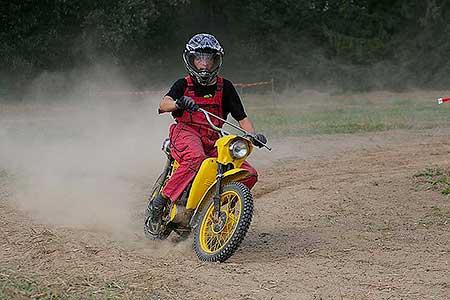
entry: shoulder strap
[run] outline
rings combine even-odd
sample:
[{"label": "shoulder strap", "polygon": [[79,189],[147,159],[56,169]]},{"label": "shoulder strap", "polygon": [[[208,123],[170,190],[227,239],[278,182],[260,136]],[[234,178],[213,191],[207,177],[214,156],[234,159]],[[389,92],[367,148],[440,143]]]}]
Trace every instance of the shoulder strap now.
[{"label": "shoulder strap", "polygon": [[194,86],[193,80],[192,79],[190,75],[187,75],[185,78],[187,82],[187,87],[185,91],[185,96],[194,97],[195,97]]},{"label": "shoulder strap", "polygon": [[217,88],[216,90],[218,91],[222,91],[223,89],[223,78],[220,76],[218,76],[217,79]]}]

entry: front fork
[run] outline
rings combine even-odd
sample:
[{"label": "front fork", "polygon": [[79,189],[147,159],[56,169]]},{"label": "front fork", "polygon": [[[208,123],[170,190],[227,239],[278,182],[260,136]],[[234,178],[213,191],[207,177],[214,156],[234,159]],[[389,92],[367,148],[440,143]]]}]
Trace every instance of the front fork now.
[{"label": "front fork", "polygon": [[216,187],[216,191],[213,197],[214,211],[214,213],[213,218],[216,223],[220,220],[220,202],[222,190],[222,180],[224,176],[223,174],[224,172],[224,165],[220,163],[218,163],[218,169],[216,178],[217,182]]}]

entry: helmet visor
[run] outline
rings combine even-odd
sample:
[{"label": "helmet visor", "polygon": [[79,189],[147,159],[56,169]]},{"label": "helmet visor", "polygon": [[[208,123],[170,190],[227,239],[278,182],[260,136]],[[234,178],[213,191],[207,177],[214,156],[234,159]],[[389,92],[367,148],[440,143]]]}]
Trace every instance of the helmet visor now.
[{"label": "helmet visor", "polygon": [[221,66],[222,62],[222,57],[219,53],[215,52],[211,53],[205,52],[190,51],[186,53],[187,64],[188,63],[192,69],[198,72],[213,72],[217,70]]}]

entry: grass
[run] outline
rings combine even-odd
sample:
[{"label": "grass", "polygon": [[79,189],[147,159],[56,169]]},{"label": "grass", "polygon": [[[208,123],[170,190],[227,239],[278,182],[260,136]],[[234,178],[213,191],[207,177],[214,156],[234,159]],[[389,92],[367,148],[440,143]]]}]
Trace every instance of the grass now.
[{"label": "grass", "polygon": [[[268,94],[263,95],[245,94],[241,95],[248,115],[255,125],[258,131],[266,133],[269,137],[282,136],[296,136],[318,134],[345,134],[371,132],[379,132],[398,129],[426,129],[450,126],[450,103],[438,105],[436,99],[440,97],[450,95],[450,91],[428,91],[399,93],[387,92],[375,92],[332,95],[334,94],[303,90],[298,92],[289,91],[274,95]],[[8,116],[18,114],[26,118],[30,112],[43,123],[48,118],[57,116],[71,108],[70,103],[59,102],[55,105],[45,105],[32,101],[0,103],[0,115]],[[59,128],[46,128],[45,134],[58,137]],[[11,126],[10,130],[16,136],[20,136],[21,132]],[[71,128],[71,135],[77,135],[76,128]],[[44,134],[39,131],[40,127],[36,127],[36,135]],[[91,103],[86,108],[92,109]]]},{"label": "grass", "polygon": [[98,277],[86,276],[76,276],[72,278],[68,284],[62,284],[57,278],[53,278],[54,283],[47,284],[31,278],[42,278],[42,276],[35,274],[28,276],[20,275],[10,271],[0,270],[0,300],[20,300],[24,299],[37,300],[66,300],[84,299],[88,300],[105,299],[120,299],[129,298],[124,295],[134,293],[127,285],[120,282],[119,284],[114,281],[106,281]]},{"label": "grass", "polygon": [[277,95],[275,99],[271,95],[261,96],[254,96],[248,95],[243,97],[246,106],[247,112],[259,131],[264,132],[271,136],[294,136],[316,134],[332,134],[374,132],[378,132],[396,129],[426,129],[450,126],[450,105],[438,105],[435,99],[442,95],[450,94],[445,92],[391,93],[385,92],[343,95],[315,94],[311,95],[299,94],[287,94]]},{"label": "grass", "polygon": [[414,175],[418,182],[418,186],[426,190],[430,190],[437,191],[444,195],[450,195],[450,169],[446,169],[438,167],[434,167],[428,168],[419,172]]},{"label": "grass", "polygon": [[32,280],[27,278],[4,273],[0,273],[0,300],[28,299],[39,300],[50,300],[61,299],[60,295],[56,292],[50,288],[41,286]]}]

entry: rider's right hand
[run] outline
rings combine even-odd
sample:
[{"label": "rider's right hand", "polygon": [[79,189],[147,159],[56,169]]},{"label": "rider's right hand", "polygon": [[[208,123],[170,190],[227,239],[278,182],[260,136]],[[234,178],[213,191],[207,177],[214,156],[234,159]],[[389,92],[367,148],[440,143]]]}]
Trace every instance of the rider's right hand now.
[{"label": "rider's right hand", "polygon": [[176,100],[175,103],[176,107],[179,109],[185,110],[189,112],[197,111],[199,107],[198,106],[191,97],[187,96],[183,96]]}]

